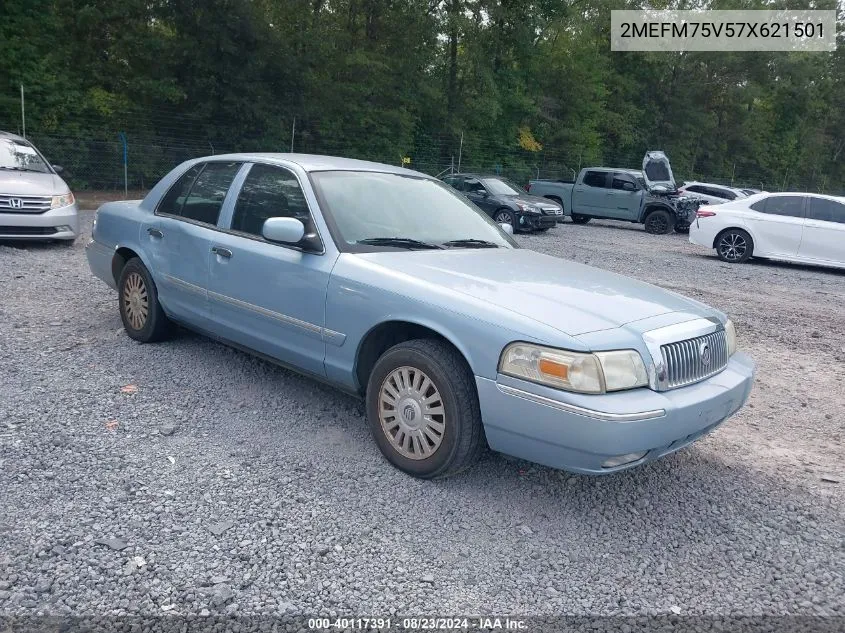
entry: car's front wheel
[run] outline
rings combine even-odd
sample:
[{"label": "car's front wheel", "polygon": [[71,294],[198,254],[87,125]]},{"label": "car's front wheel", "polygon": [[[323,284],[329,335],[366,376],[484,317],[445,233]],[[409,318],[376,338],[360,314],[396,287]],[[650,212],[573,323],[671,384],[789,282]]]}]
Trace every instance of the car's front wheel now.
[{"label": "car's front wheel", "polygon": [[515,231],[518,228],[516,215],[511,211],[507,209],[500,209],[495,212],[493,217],[494,221],[499,224],[510,224]]},{"label": "car's front wheel", "polygon": [[591,219],[591,217],[572,213],[574,214],[571,215],[572,222],[576,224],[584,224],[588,223]]},{"label": "car's front wheel", "polygon": [[663,209],[657,209],[649,213],[645,219],[644,223],[646,232],[653,234],[657,234],[661,235],[669,233],[674,229],[675,219],[669,212]]},{"label": "car's front wheel", "polygon": [[172,325],[160,305],[155,284],[149,272],[140,259],[135,257],[127,262],[121,271],[118,282],[119,300],[119,309],[124,328],[130,337],[144,343],[162,340],[169,334]]},{"label": "car's front wheel", "polygon": [[745,231],[741,229],[727,229],[718,235],[715,241],[715,248],[720,259],[730,263],[741,263],[746,261],[752,256],[753,250],[753,241],[750,235]]},{"label": "car's front wheel", "polygon": [[485,443],[477,394],[472,374],[463,357],[447,343],[433,339],[418,339],[397,344],[386,351],[377,361],[369,378],[366,396],[367,416],[375,440],[384,456],[397,468],[413,476],[426,479],[449,476],[464,470],[476,460]]}]

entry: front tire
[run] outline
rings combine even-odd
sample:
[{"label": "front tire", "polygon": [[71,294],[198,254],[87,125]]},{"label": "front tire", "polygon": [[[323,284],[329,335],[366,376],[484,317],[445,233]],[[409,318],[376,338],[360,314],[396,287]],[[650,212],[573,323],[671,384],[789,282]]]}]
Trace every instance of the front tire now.
[{"label": "front tire", "polygon": [[501,224],[509,223],[515,232],[519,227],[517,223],[517,219],[515,213],[507,209],[499,209],[494,213],[493,218],[496,223]]},{"label": "front tire", "polygon": [[591,219],[591,217],[572,213],[571,218],[573,223],[582,225],[588,223]]},{"label": "front tire", "polygon": [[674,229],[675,220],[674,216],[664,209],[658,209],[649,213],[645,219],[644,223],[646,232],[653,234],[662,235],[670,233]]},{"label": "front tire", "polygon": [[127,334],[133,339],[143,343],[155,342],[165,339],[170,332],[172,325],[159,303],[155,284],[149,272],[140,259],[135,257],[127,262],[120,273],[118,284],[120,316]]},{"label": "front tire", "polygon": [[718,257],[723,261],[730,263],[742,263],[750,259],[753,253],[753,241],[750,235],[744,229],[726,229],[715,238],[715,247]]},{"label": "front tire", "polygon": [[412,476],[427,479],[451,476],[471,466],[478,457],[485,443],[477,394],[471,371],[462,356],[447,343],[433,339],[418,339],[400,343],[390,348],[378,359],[368,380],[366,399],[367,416],[374,439],[382,453],[395,467]]}]

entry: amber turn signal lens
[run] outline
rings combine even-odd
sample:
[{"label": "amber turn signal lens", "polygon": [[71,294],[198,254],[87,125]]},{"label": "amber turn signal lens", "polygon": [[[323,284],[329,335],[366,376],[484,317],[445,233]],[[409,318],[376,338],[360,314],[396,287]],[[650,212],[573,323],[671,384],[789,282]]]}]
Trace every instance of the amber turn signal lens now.
[{"label": "amber turn signal lens", "polygon": [[562,380],[568,380],[568,367],[564,365],[547,359],[542,358],[539,360],[538,367],[540,372],[547,375],[556,377]]}]

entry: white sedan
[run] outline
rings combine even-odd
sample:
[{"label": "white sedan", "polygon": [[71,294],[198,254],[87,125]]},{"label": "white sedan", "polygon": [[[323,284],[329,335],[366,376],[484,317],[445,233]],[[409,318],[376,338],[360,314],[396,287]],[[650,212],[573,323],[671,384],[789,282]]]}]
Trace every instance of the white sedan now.
[{"label": "white sedan", "polygon": [[845,268],[845,197],[803,193],[762,193],[714,206],[704,206],[699,209],[690,229],[690,242],[715,250],[721,260],[732,263],[746,262],[751,256],[841,268]]}]

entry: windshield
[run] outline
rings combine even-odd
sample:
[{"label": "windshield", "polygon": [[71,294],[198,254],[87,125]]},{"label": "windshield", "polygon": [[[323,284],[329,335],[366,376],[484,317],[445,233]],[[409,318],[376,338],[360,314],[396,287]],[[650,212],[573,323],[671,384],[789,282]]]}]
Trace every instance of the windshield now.
[{"label": "windshield", "polygon": [[501,178],[489,178],[482,181],[486,189],[493,195],[525,195],[525,190],[521,187],[511,181]]},{"label": "windshield", "polygon": [[0,140],[0,169],[16,170],[23,171],[32,171],[42,173],[51,173],[49,166],[45,163],[35,149],[29,144],[21,141],[5,138]]},{"label": "windshield", "polygon": [[515,242],[483,212],[440,182],[428,179],[388,173],[345,171],[312,172],[311,178],[327,221],[340,250],[363,251],[380,250],[384,248],[401,248],[410,249],[424,247],[474,248],[483,245],[508,248],[515,247]]}]

